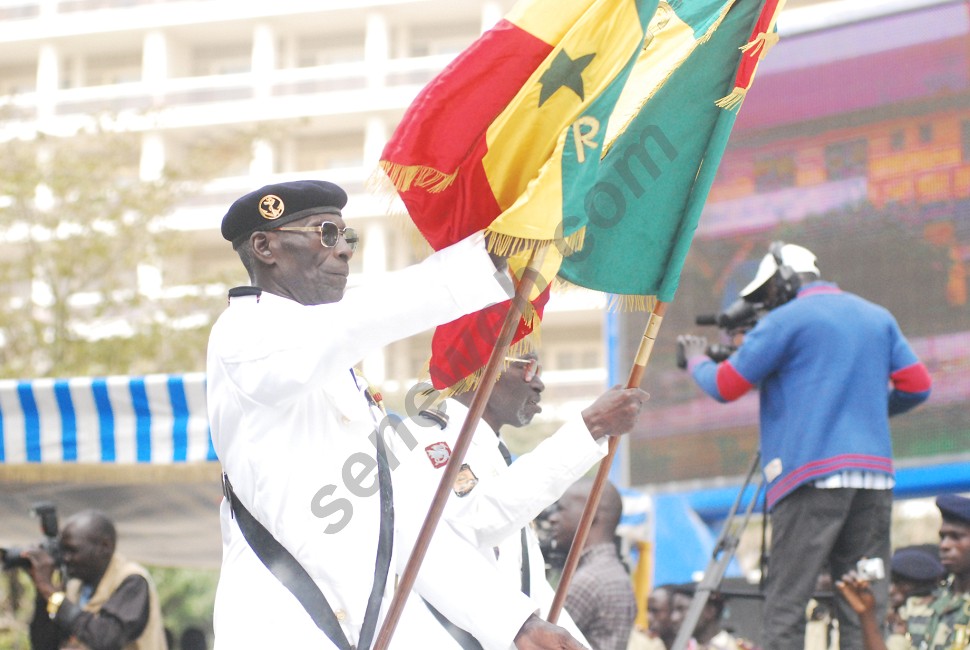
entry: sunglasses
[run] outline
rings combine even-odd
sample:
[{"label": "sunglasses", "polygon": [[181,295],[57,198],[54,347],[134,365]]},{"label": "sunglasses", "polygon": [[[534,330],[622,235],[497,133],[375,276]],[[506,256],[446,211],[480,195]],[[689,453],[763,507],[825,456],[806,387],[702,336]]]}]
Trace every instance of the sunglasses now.
[{"label": "sunglasses", "polygon": [[537,358],[525,358],[505,357],[506,362],[518,363],[523,364],[525,382],[530,382],[541,374],[541,366]]},{"label": "sunglasses", "polygon": [[280,227],[273,229],[277,231],[294,231],[307,232],[320,231],[321,242],[324,247],[331,248],[336,245],[341,235],[350,248],[352,252],[355,251],[359,242],[359,236],[355,229],[348,227],[340,228],[333,222],[329,221],[325,221],[317,226],[304,226]]}]

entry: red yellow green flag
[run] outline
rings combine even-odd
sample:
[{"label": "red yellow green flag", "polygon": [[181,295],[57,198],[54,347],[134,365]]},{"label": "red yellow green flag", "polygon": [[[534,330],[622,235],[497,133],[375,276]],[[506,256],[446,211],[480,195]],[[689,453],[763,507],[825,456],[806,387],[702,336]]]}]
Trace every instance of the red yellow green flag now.
[{"label": "red yellow green flag", "polygon": [[[459,56],[418,95],[385,148],[380,164],[399,194],[413,222],[435,250],[485,228],[490,232],[490,247],[501,254],[511,254],[510,267],[520,277],[529,249],[544,243],[560,242],[546,253],[543,275],[547,279],[531,297],[535,309],[521,322],[515,341],[529,333],[560,262],[559,248],[581,246],[585,223],[582,218],[563,219],[567,211],[596,180],[609,119],[644,41],[647,25],[657,6],[657,0],[524,0]],[[498,332],[486,336],[496,308],[438,329],[435,336],[431,363],[432,381],[439,388],[474,382],[474,374],[485,365]]]},{"label": "red yellow green flag", "polygon": [[595,183],[580,204],[577,220],[585,225],[584,246],[563,260],[558,276],[567,282],[617,295],[627,306],[646,308],[649,297],[671,302],[679,282],[681,269],[742,100],[760,60],[774,41],[774,24],[783,0],[693,0],[661,4],[649,28],[648,44],[641,53],[609,125],[604,157]]}]

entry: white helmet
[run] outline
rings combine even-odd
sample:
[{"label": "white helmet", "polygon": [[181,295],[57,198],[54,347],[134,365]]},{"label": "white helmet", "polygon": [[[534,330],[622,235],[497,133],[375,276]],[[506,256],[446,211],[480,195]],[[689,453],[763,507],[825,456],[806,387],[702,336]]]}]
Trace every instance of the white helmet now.
[{"label": "white helmet", "polygon": [[764,286],[778,272],[779,268],[787,267],[789,274],[802,273],[810,273],[820,276],[820,272],[816,264],[816,256],[806,248],[793,244],[782,244],[778,242],[772,245],[771,252],[765,255],[760,264],[754,279],[739,292],[740,297],[745,298],[753,294]]}]

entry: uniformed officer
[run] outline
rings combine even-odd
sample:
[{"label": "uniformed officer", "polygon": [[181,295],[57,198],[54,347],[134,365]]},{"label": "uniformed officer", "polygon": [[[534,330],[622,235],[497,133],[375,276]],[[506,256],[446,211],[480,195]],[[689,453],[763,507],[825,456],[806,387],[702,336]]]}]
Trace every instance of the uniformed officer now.
[{"label": "uniformed officer", "polygon": [[[498,274],[479,233],[434,254],[419,264],[348,289],[349,263],[359,239],[341,216],[348,195],[333,183],[312,180],[271,184],[235,200],[222,221],[222,235],[232,243],[254,285],[230,290],[228,307],[211,329],[207,359],[207,402],[213,443],[225,473],[226,499],[220,508],[224,550],[214,615],[216,648],[370,648],[394,589],[393,571],[402,569],[430,499],[405,483],[391,485],[391,467],[380,432],[382,416],[362,381],[351,369],[369,353],[393,342],[508,298],[505,277]],[[438,608],[475,630],[491,649],[580,648],[564,630],[540,620],[527,597],[500,584],[478,551],[442,524],[427,553],[439,563],[419,572],[415,588]],[[409,630],[403,618],[390,647],[423,648],[419,630]],[[467,583],[457,581],[440,566],[461,567]]]},{"label": "uniformed officer", "polygon": [[[907,648],[914,650],[962,650],[970,645],[970,499],[957,495],[940,495],[936,501],[943,519],[940,529],[940,562],[950,574],[945,584],[935,593],[929,620],[918,630],[907,630]],[[883,639],[873,611],[874,600],[866,582],[851,573],[837,583],[837,587],[860,617],[864,632],[865,650],[886,650],[887,646]]]},{"label": "uniformed officer", "polygon": [[[478,547],[485,558],[494,563],[496,573],[507,585],[528,595],[543,617],[547,614],[555,593],[545,578],[545,565],[537,537],[530,523],[542,510],[557,500],[568,488],[606,454],[608,437],[630,431],[647,396],[642,390],[613,388],[605,393],[536,448],[513,461],[501,433],[502,427],[524,427],[542,410],[539,404],[544,387],[538,354],[533,350],[507,358],[478,422],[445,511],[453,525]],[[426,458],[398,473],[414,484],[429,482],[436,486],[448,462],[476,391],[466,391],[409,420],[407,426]],[[453,648],[476,648],[476,639],[470,639],[412,596],[408,609],[429,611],[441,621],[441,628],[427,631],[427,646],[442,650]],[[565,611],[558,622],[578,638],[583,637]],[[460,566],[452,569],[457,577],[461,576]],[[407,479],[403,472],[413,472]]]},{"label": "uniformed officer", "polygon": [[938,557],[939,553],[938,547],[927,548],[920,546],[911,546],[898,549],[893,555],[891,561],[890,610],[888,625],[891,634],[886,644],[892,650],[899,648],[906,648],[911,641],[917,645],[922,641],[933,613],[932,604],[936,597],[935,593],[946,572]]}]

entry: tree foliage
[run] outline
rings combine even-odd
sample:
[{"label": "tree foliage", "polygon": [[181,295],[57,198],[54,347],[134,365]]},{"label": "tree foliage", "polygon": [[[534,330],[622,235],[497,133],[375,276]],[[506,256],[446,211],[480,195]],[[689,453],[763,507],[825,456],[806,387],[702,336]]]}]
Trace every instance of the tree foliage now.
[{"label": "tree foliage", "polygon": [[[167,168],[153,181],[139,177],[140,136],[100,129],[64,137],[41,135],[33,139],[5,143],[5,153],[0,162],[0,270],[0,294],[5,302],[0,310],[0,375],[10,377],[64,376],[174,372],[202,369],[207,328],[221,300],[196,290],[169,299],[153,275],[167,255],[185,243],[185,235],[166,228],[164,222],[182,200],[200,191],[202,181],[218,173],[223,165],[249,149],[247,137],[236,137],[233,141],[196,143],[197,152],[184,156],[177,168]],[[194,278],[191,284],[197,288],[220,278]],[[188,313],[197,316],[188,326],[183,321]]]}]

